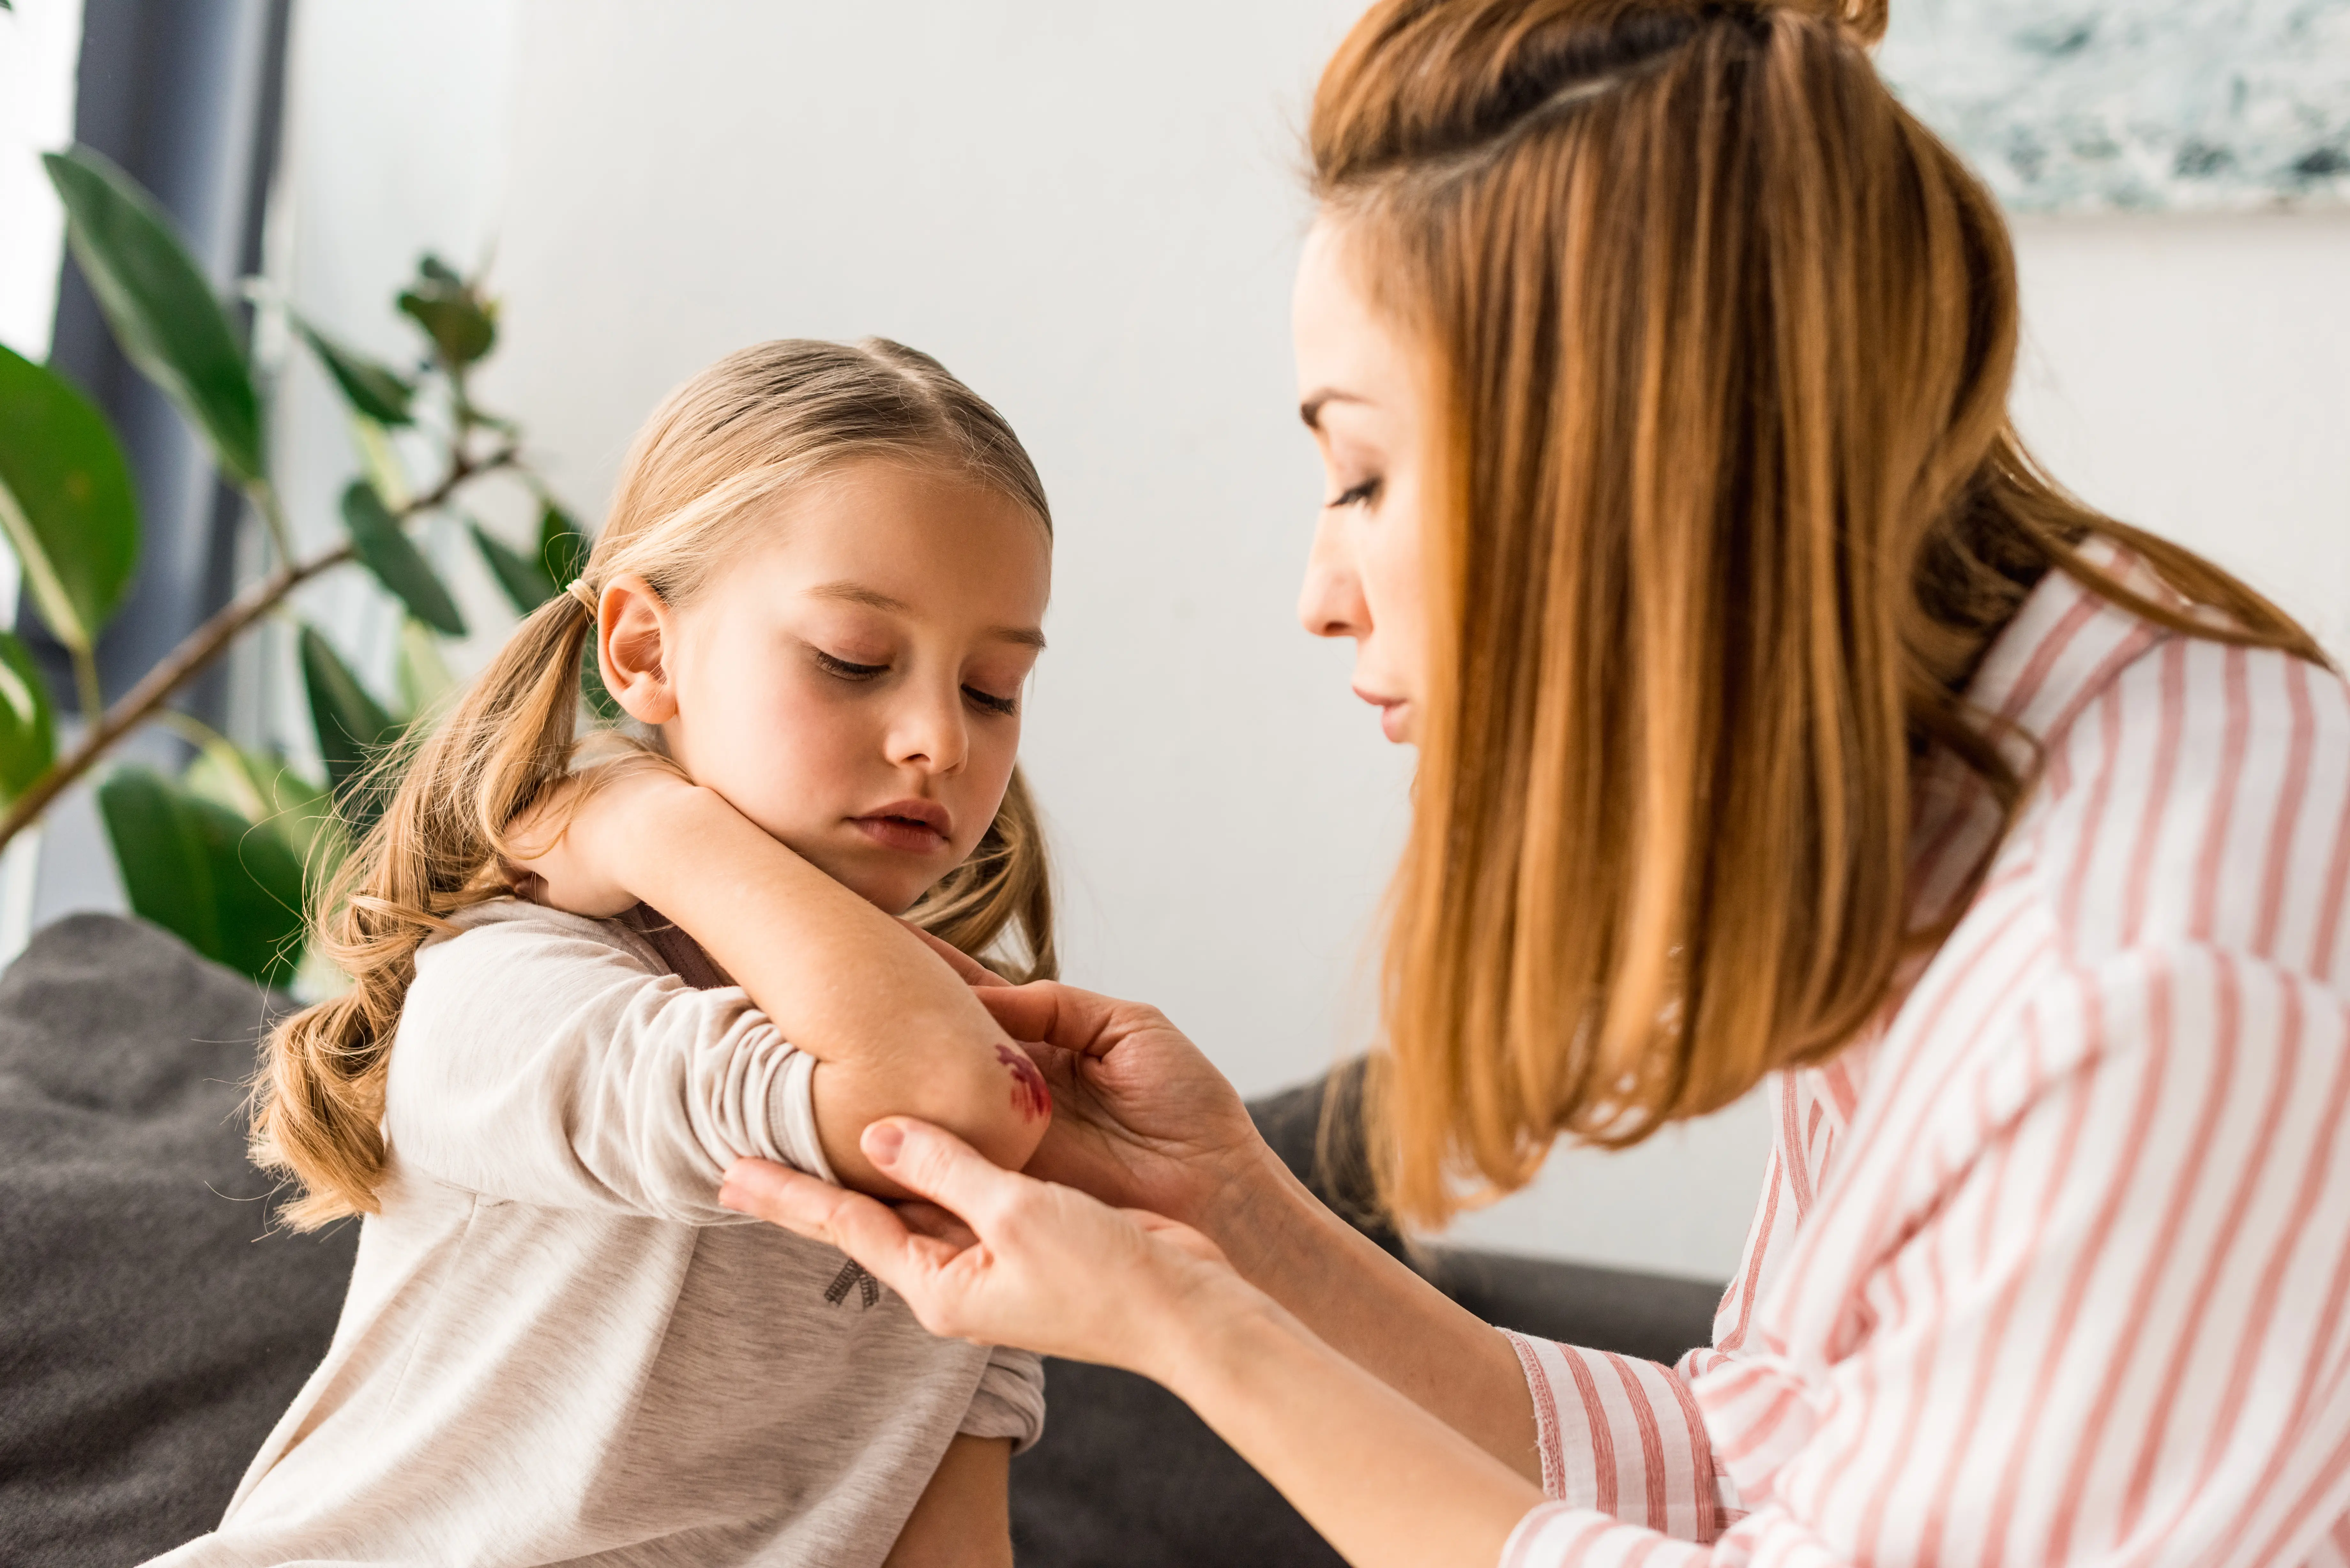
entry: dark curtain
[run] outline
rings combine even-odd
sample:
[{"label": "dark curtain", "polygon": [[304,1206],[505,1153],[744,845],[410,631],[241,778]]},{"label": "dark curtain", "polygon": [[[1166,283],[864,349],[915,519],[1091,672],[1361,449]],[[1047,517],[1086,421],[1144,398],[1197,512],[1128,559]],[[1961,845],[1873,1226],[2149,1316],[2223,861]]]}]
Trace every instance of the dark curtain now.
[{"label": "dark curtain", "polygon": [[[290,0],[86,0],[76,109],[75,138],[111,158],[150,191],[180,223],[198,261],[224,297],[261,266],[264,217],[279,145]],[[116,348],[87,284],[68,256],[61,286],[50,362],[101,406],[122,439],[141,504],[142,554],[130,596],[100,641],[98,662],[109,698],[118,695],[231,595],[243,500],[213,477],[206,450],[162,395],[140,376]],[[25,600],[18,627],[46,665],[60,702],[75,701],[69,663]],[[183,691],[180,705],[210,722],[221,722],[226,694],[224,662]],[[240,304],[237,319],[249,328],[250,312]]]}]

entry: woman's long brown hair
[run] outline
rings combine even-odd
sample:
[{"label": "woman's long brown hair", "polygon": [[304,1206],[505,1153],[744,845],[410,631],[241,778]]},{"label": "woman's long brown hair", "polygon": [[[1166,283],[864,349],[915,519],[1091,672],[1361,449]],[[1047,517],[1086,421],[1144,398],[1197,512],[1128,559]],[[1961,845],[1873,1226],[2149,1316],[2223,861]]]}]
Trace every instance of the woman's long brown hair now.
[{"label": "woman's long brown hair", "polygon": [[[1939,940],[1952,917],[1920,922],[1908,878],[1913,770],[1932,753],[1955,754],[2012,823],[2031,782],[1962,695],[1981,652],[2048,569],[2178,630],[2324,658],[2299,626],[2218,567],[2082,506],[2033,466],[2006,412],[2019,327],[2012,246],[1990,194],[1882,86],[1865,51],[1883,32],[1886,0],[1752,5],[1649,0],[1384,0],[1357,24],[1322,78],[1309,130],[1316,193],[1375,301],[1422,347],[1440,429],[1428,529],[1433,631],[1413,828],[1392,894],[1376,1105],[1386,1200],[1406,1219],[1438,1222],[1463,1201],[1462,1178],[1496,1191],[1523,1185],[1559,1134],[1618,1147],[1736,1099],[1773,1069],[1821,1060],[1855,1037],[1887,1000],[1901,959]],[[2137,595],[2076,553],[2092,534],[2126,545],[2201,615]]]},{"label": "woman's long brown hair", "polygon": [[[283,1218],[298,1230],[376,1209],[389,1153],[380,1129],[390,1048],[421,945],[461,909],[509,892],[501,867],[512,822],[576,766],[583,657],[593,658],[594,616],[567,592],[529,615],[449,714],[407,754],[380,764],[390,800],[311,911],[312,946],[350,977],[349,989],[290,1016],[273,1032],[255,1093],[254,1158],[300,1186]],[[1016,501],[1050,534],[1046,495],[1028,454],[1002,416],[928,355],[878,337],[855,345],[803,340],[764,342],[724,358],[674,390],[635,439],[581,580],[595,593],[622,572],[640,575],[672,605],[684,606],[770,522],[774,503],[846,462],[875,458],[951,469]],[[907,917],[976,959],[991,960],[1018,981],[1056,974],[1049,866],[1041,822],[1018,770],[973,856],[930,890]],[[1005,956],[993,949],[1015,927],[1019,951]]]}]

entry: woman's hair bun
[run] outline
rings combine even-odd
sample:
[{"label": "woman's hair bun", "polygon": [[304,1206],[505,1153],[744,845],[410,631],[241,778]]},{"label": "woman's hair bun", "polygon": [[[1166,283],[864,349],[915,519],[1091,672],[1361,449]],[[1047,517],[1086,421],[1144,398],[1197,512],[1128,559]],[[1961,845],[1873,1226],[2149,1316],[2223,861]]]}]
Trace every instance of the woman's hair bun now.
[{"label": "woman's hair bun", "polygon": [[1762,0],[1757,8],[1766,13],[1777,11],[1788,12],[1835,25],[1863,46],[1873,46],[1883,37],[1888,24],[1890,0]]}]

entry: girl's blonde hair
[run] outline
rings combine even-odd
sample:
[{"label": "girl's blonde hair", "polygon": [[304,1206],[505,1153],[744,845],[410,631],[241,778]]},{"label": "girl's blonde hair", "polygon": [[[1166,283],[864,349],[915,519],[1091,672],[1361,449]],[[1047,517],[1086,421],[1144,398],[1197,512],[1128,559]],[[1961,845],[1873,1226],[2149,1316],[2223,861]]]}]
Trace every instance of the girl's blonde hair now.
[{"label": "girl's blonde hair", "polygon": [[[261,1166],[291,1176],[303,1189],[283,1216],[298,1230],[375,1209],[387,1153],[380,1129],[389,1050],[421,942],[458,909],[509,892],[503,863],[510,824],[575,765],[584,653],[592,658],[593,613],[564,592],[528,616],[441,724],[383,770],[398,782],[383,812],[318,898],[311,921],[313,947],[350,976],[349,990],[288,1017],[272,1034],[256,1091],[251,1150]],[[581,580],[594,593],[621,573],[639,574],[673,606],[688,604],[750,535],[770,504],[848,461],[878,457],[951,468],[1024,505],[1050,535],[1049,506],[1033,462],[1003,417],[929,356],[884,339],[853,345],[781,339],[731,354],[673,391],[634,441]],[[972,857],[925,895],[908,918],[977,958],[1016,925],[1021,959],[1003,964],[1019,980],[1056,974],[1046,846],[1027,786],[1015,767],[996,817]]]},{"label": "girl's blonde hair", "polygon": [[[1929,753],[1955,754],[2013,822],[2028,784],[1962,694],[1982,651],[2047,569],[2175,629],[2323,659],[2309,635],[2246,587],[2191,554],[2091,512],[2033,467],[2006,413],[2019,329],[2014,261],[1989,193],[1885,88],[1865,51],[1883,33],[1886,0],[1384,0],[1356,26],[1321,79],[1309,127],[1316,193],[1372,296],[1423,348],[1439,416],[1428,536],[1432,636],[1413,828],[1392,892],[1374,1109],[1385,1200],[1404,1218],[1439,1222],[1460,1205],[1462,1176],[1501,1191],[1524,1184],[1560,1133],[1613,1146],[1732,1102],[1773,1069],[1823,1059],[1854,1037],[1887,998],[1899,961],[1945,936],[1956,911],[1919,929],[1908,884],[1913,768]],[[2221,613],[2196,619],[2138,597],[2075,552],[2092,533],[2123,542],[2188,600]]]}]

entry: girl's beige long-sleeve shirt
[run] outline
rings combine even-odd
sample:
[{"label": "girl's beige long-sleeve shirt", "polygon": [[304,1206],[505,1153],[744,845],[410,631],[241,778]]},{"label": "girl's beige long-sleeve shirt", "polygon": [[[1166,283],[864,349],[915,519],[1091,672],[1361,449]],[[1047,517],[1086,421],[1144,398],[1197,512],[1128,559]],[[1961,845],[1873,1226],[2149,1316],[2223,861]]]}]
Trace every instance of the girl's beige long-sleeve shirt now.
[{"label": "girl's beige long-sleeve shirt", "polygon": [[465,912],[459,933],[424,947],[391,1053],[385,1127],[392,1159],[379,1213],[364,1220],[355,1273],[332,1348],[253,1462],[218,1531],[159,1560],[172,1566],[304,1563],[507,1565],[879,1564],[956,1433],[1033,1441],[1042,1426],[1042,1373],[1035,1356],[931,1336],[899,1301],[830,1249],[718,1207],[721,1175],[735,1158],[756,1154],[823,1172],[808,1097],[813,1062],[789,1046],[743,992],[694,968],[695,950],[649,921],[597,921],[504,899]]}]

